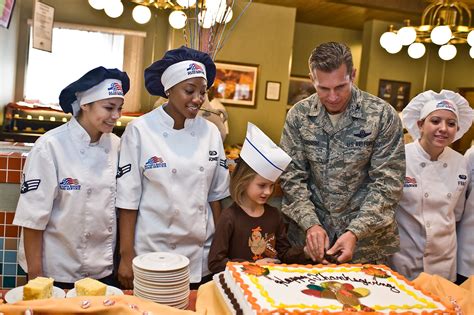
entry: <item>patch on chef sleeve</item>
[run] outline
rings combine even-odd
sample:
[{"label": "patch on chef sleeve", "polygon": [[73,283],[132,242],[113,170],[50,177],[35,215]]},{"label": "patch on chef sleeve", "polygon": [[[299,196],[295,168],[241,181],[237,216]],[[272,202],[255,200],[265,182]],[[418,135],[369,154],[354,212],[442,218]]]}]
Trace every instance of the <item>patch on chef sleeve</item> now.
[{"label": "patch on chef sleeve", "polygon": [[226,169],[228,169],[227,160],[225,159],[220,159],[219,164],[220,166]]},{"label": "patch on chef sleeve", "polygon": [[121,177],[125,174],[131,171],[131,164],[126,164],[126,165],[122,167],[118,167],[116,178],[120,178]]},{"label": "patch on chef sleeve", "polygon": [[41,180],[39,179],[34,179],[26,181],[25,181],[22,183],[20,193],[23,194],[29,191],[37,190],[40,184]]}]

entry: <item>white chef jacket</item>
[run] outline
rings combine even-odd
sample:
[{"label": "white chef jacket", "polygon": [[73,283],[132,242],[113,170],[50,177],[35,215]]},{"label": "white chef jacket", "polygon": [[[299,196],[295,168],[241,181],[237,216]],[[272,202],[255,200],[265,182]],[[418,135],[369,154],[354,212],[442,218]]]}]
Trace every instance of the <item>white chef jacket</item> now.
[{"label": "white chef jacket", "polygon": [[229,175],[223,145],[217,127],[201,117],[186,120],[184,128],[180,130],[173,129],[174,121],[164,110],[162,106],[130,122],[122,136],[117,188],[117,207],[125,209],[138,209],[135,237],[135,250],[137,255],[157,251],[172,252],[184,255],[190,259],[190,282],[199,282],[201,277],[210,273],[207,267],[208,255],[214,231],[214,224],[209,202],[220,200],[228,196]]},{"label": "white chef jacket", "polygon": [[406,175],[402,197],[396,212],[396,218],[399,226],[400,238],[400,251],[394,254],[390,259],[391,267],[408,278],[413,280],[422,272],[439,275],[453,282],[456,278],[456,221],[459,221],[463,213],[468,176],[467,167],[463,156],[447,146],[436,161],[431,161],[429,156],[423,149],[418,141],[405,145],[406,159]]},{"label": "white chef jacket", "polygon": [[[116,179],[120,140],[115,134],[103,134],[98,143],[90,144],[90,136],[73,116],[69,122],[46,133],[38,139],[28,155],[23,173],[22,189],[13,223],[20,226],[43,231],[43,272],[45,276],[53,278],[57,281],[71,283],[85,277],[100,279],[113,273],[113,255],[116,239],[116,213],[115,209]],[[27,272],[27,268],[22,235],[19,248],[19,264]]]},{"label": "white chef jacket", "polygon": [[458,247],[457,260],[457,273],[466,277],[469,277],[474,274],[474,196],[474,146],[466,152],[465,157],[467,162],[470,175],[470,179],[467,191],[467,198],[463,215],[457,226]]}]

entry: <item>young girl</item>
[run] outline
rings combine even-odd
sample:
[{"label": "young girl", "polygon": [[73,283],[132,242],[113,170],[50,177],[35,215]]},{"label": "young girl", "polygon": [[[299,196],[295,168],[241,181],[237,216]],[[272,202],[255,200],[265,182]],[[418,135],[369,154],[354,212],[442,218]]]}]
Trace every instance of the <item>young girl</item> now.
[{"label": "young girl", "polygon": [[286,230],[282,215],[277,209],[266,204],[274,189],[274,183],[292,159],[269,138],[253,124],[248,123],[247,135],[241,153],[241,158],[231,176],[230,187],[231,196],[234,201],[230,208],[224,210],[218,222],[209,255],[209,270],[214,273],[224,271],[227,261],[253,261],[259,263],[302,263],[307,262],[303,247],[291,247],[286,235]]},{"label": "young girl", "polygon": [[404,124],[415,141],[405,146],[406,158],[406,174],[403,192],[396,214],[400,236],[400,251],[391,256],[391,266],[397,271],[410,279],[414,279],[422,272],[438,275],[452,281],[456,281],[456,253],[457,249],[456,224],[461,218],[464,210],[465,194],[469,178],[467,166],[463,156],[448,146],[461,137],[471,126],[473,119],[473,112],[466,99],[454,92],[445,89],[438,93],[430,90],[417,95],[402,112]]},{"label": "young girl", "polygon": [[21,189],[21,193],[13,223],[22,227],[22,236],[19,248],[19,263],[31,279],[39,276],[54,277],[56,286],[69,289],[74,287],[74,282],[85,277],[91,277],[113,285],[113,257],[116,239],[116,219],[115,198],[119,143],[120,139],[111,132],[121,114],[125,94],[129,89],[129,79],[126,73],[116,69],[106,69],[100,66],[90,71],[78,80],[66,87],[60,94],[59,102],[64,112],[74,114],[70,121],[46,133],[37,140],[26,161]]}]

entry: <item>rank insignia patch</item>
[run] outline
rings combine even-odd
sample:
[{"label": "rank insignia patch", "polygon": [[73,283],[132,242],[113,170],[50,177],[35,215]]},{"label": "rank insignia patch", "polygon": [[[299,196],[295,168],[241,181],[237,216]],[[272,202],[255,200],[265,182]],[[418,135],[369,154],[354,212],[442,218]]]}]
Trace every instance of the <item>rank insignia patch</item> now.
[{"label": "rank insignia patch", "polygon": [[125,174],[131,171],[131,164],[127,164],[121,167],[118,167],[116,178],[120,178],[121,177]]},{"label": "rank insignia patch", "polygon": [[20,193],[23,194],[29,191],[37,190],[41,181],[40,179],[33,179],[31,180],[25,181],[22,183]]},{"label": "rank insignia patch", "polygon": [[228,167],[227,160],[225,159],[220,159],[219,161],[219,165],[224,168],[227,169],[228,169]]}]

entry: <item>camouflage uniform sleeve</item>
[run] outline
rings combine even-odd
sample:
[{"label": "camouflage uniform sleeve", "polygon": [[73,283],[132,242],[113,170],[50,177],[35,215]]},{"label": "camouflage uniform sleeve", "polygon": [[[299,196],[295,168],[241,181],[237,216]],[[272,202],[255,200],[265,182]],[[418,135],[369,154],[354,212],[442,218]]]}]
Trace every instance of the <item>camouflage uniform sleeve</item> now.
[{"label": "camouflage uniform sleeve", "polygon": [[302,140],[299,129],[299,119],[305,119],[305,116],[296,104],[289,112],[284,127],[280,144],[281,148],[289,154],[292,160],[285,171],[280,178],[282,189],[284,193],[282,201],[282,212],[297,223],[304,232],[312,226],[316,224],[321,225],[315,211],[315,207],[310,198],[310,193],[308,185],[310,169],[305,154]]},{"label": "camouflage uniform sleeve", "polygon": [[368,172],[370,179],[367,196],[361,206],[358,216],[352,220],[347,229],[355,234],[359,239],[367,237],[374,231],[393,224],[395,220],[395,211],[401,196],[403,188],[403,183],[406,169],[405,158],[405,151],[403,139],[403,128],[399,117],[395,110],[390,106],[386,106],[380,117],[381,120],[379,134],[375,142]]}]

